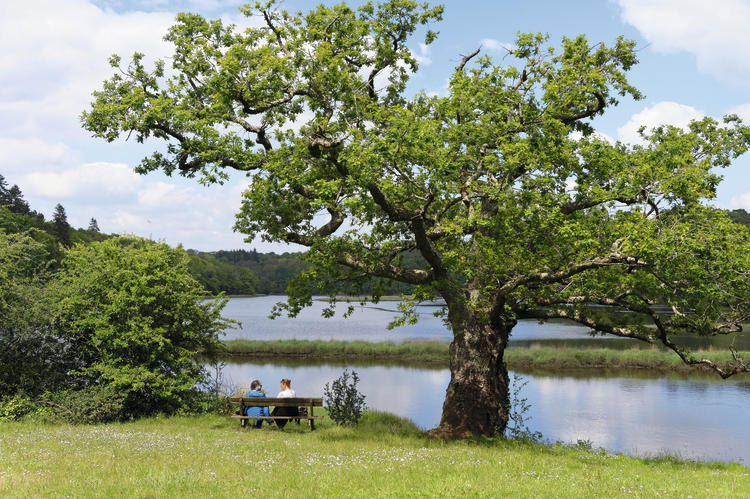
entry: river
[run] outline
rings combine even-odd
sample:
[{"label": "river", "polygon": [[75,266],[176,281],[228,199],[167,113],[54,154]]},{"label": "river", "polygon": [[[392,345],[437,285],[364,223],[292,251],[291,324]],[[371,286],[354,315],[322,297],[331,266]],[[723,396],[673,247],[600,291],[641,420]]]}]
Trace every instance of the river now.
[{"label": "river", "polygon": [[[574,444],[580,440],[611,451],[637,455],[669,454],[704,460],[750,462],[750,428],[746,422],[750,411],[750,377],[722,380],[715,376],[655,376],[642,373],[634,374],[589,372],[554,374],[534,372],[520,374],[526,383],[519,395],[530,405],[528,426],[531,431],[540,431],[545,439]],[[338,377],[346,366],[354,368],[361,378],[360,387],[370,408],[394,413],[412,420],[423,429],[437,426],[450,374],[448,369],[359,363],[305,362],[280,359],[273,361],[234,361],[227,360],[223,372],[227,384],[233,386],[246,385],[253,379],[261,379],[270,395],[274,395],[280,378],[291,378],[298,396],[321,396],[324,384]],[[322,319],[319,314],[324,304],[318,301],[296,319],[267,319],[270,308],[281,297],[231,298],[224,315],[244,322],[242,328],[231,331],[226,339],[323,339],[403,342],[425,340],[449,342],[450,333],[441,320],[433,316],[434,306],[424,306],[420,310],[422,316],[419,324],[390,331],[384,326],[396,311],[394,302],[357,309],[351,319]],[[520,346],[525,342],[586,341],[620,341],[591,339],[586,328],[563,322],[542,325],[532,321],[520,323],[512,334]]]}]

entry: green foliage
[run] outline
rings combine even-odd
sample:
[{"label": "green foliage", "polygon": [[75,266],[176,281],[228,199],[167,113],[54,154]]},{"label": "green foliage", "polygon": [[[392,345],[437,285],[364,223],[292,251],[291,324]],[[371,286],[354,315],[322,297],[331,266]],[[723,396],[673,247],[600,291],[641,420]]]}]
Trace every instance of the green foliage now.
[{"label": "green foliage", "polygon": [[[520,33],[509,56],[497,61],[485,56],[463,58],[450,78],[445,96],[405,95],[408,77],[419,68],[410,50],[415,33],[426,28],[425,44],[437,36],[428,25],[442,18],[442,8],[405,0],[390,0],[353,9],[343,4],[292,14],[278,9],[275,2],[245,6],[241,12],[265,21],[244,31],[191,14],[181,14],[165,38],[175,47],[168,74],[163,60],[148,68],[138,52],[127,65],[116,55],[110,61],[116,72],[95,95],[91,108],[81,116],[85,128],[110,142],[121,136],[167,140],[166,153],[160,150],[141,162],[138,171],[176,173],[208,183],[224,181],[228,169],[253,173],[235,227],[250,239],[300,244],[310,249],[303,258],[309,265],[288,288],[287,313],[294,315],[312,303],[312,293],[366,290],[377,300],[392,280],[413,286],[414,299],[445,299],[457,358],[477,360],[452,364],[454,374],[448,394],[469,393],[477,386],[487,386],[496,400],[479,400],[476,414],[500,414],[508,388],[498,386],[495,364],[502,365],[502,352],[518,319],[572,319],[602,333],[666,345],[688,364],[707,365],[725,377],[750,369],[740,357],[727,370],[694,356],[677,339],[685,335],[734,335],[750,320],[750,233],[711,206],[723,169],[750,146],[750,129],[736,116],[696,120],[683,129],[670,126],[641,131],[643,144],[610,143],[595,134],[595,119],[623,98],[643,98],[626,74],[638,62],[634,42],[619,37],[610,44],[589,42],[585,36],[565,37],[554,47],[544,35]],[[601,307],[623,308],[647,318],[647,323],[623,326],[601,320]],[[451,420],[476,424],[487,435],[504,426],[503,417],[484,426],[478,419],[456,415]],[[423,260],[416,269],[404,258],[411,251]],[[407,302],[403,324],[414,319]],[[676,313],[666,316],[658,312],[663,304]]]},{"label": "green foliage", "polygon": [[746,226],[745,227],[750,228],[750,213],[743,209],[738,209],[727,212],[729,217],[733,222]]},{"label": "green foliage", "polygon": [[172,413],[182,406],[183,399],[191,394],[204,375],[201,365],[193,358],[198,351],[212,358],[219,349],[218,335],[229,322],[221,317],[220,312],[226,302],[224,298],[203,302],[205,291],[187,272],[188,258],[184,251],[142,239],[118,237],[85,246],[77,246],[68,251],[60,272],[53,283],[49,292],[54,303],[53,331],[75,351],[77,362],[75,377],[83,386],[106,385],[124,396],[123,416],[128,417],[159,412]]},{"label": "green foliage", "polygon": [[345,369],[340,377],[333,381],[330,385],[327,382],[323,389],[325,407],[328,411],[329,417],[337,424],[343,426],[348,426],[357,425],[365,408],[365,396],[358,392],[356,388],[359,378],[356,372]]},{"label": "green foliage", "polygon": [[28,203],[23,198],[22,192],[18,186],[14,185],[9,187],[3,175],[0,175],[0,207],[6,207],[12,212],[21,215],[29,215],[43,222],[44,216],[38,213],[30,210]]},{"label": "green foliage", "polygon": [[71,227],[68,222],[66,213],[64,207],[58,203],[55,208],[52,223],[54,236],[55,235],[63,246],[69,247],[71,244]]},{"label": "green foliage", "polygon": [[247,294],[251,295],[256,293],[257,279],[255,273],[245,268],[220,261],[211,254],[190,252],[189,270],[191,274],[206,290],[215,295],[222,292],[230,294]]},{"label": "green foliage", "polygon": [[275,357],[279,356],[300,357],[357,360],[398,361],[412,363],[435,363],[446,364],[448,359],[448,344],[433,342],[412,342],[395,344],[391,342],[342,341],[302,340],[274,340],[270,341],[254,340],[230,340],[224,342],[227,352],[235,355]]},{"label": "green foliage", "polygon": [[211,254],[216,260],[230,264],[250,270],[256,276],[256,292],[260,294],[284,294],[291,281],[302,271],[308,267],[300,253],[290,253],[276,254],[272,252],[266,254],[255,251],[250,252],[243,250],[233,250],[231,251],[218,251]]},{"label": "green foliage", "polygon": [[52,233],[52,225],[48,222],[44,222],[42,218],[35,217],[28,214],[19,214],[15,213],[8,208],[0,206],[0,230],[4,231],[8,234],[23,234],[31,238],[42,245],[48,255],[48,262],[58,262],[62,257],[63,249],[60,243]]},{"label": "green foliage", "polygon": [[[285,294],[294,280],[298,278],[311,267],[306,261],[306,254],[287,252],[280,254],[272,253],[260,253],[256,251],[236,250],[226,251],[222,250],[210,254],[220,261],[251,270],[256,276],[256,292],[260,294]],[[366,280],[358,286],[344,282],[340,288],[340,292],[344,294],[357,295],[370,294],[374,289],[374,284]],[[382,286],[381,294],[410,294],[415,288],[411,285],[390,280]],[[404,255],[405,264],[411,268],[422,268],[425,264],[424,259],[417,252],[409,252]],[[323,291],[316,288],[318,294]],[[200,256],[206,255],[201,252]]]},{"label": "green foliage", "polygon": [[50,418],[56,421],[74,424],[91,424],[112,422],[122,420],[128,415],[125,406],[127,393],[119,389],[113,384],[106,384],[102,385],[93,385],[78,389],[65,390],[44,394],[37,405],[50,409]]},{"label": "green foliage", "polygon": [[[0,393],[25,397],[28,393],[39,409],[52,411],[50,418],[72,422],[97,422],[205,406],[207,401],[198,402],[196,385],[205,378],[201,366],[193,359],[197,351],[212,358],[219,349],[218,334],[229,322],[219,316],[226,299],[202,303],[206,290],[188,273],[189,257],[185,251],[137,238],[114,238],[96,231],[69,228],[63,207],[58,205],[54,222],[47,223],[27,210],[22,214],[0,206],[0,366]],[[25,406],[12,399],[3,403],[9,414],[17,414]],[[236,269],[249,282],[253,276],[244,269]],[[70,251],[63,248],[72,242],[77,243]]]},{"label": "green foliage", "polygon": [[0,303],[0,388],[0,393],[9,394],[24,392],[32,395],[57,384],[65,377],[66,357],[64,346],[49,332],[49,302],[43,290],[49,277],[47,266],[49,256],[44,245],[26,234],[8,234],[0,228]]},{"label": "green foliage", "polygon": [[0,399],[0,421],[11,421],[20,419],[37,409],[37,407],[28,395],[24,393],[17,393],[12,396],[5,396]]}]

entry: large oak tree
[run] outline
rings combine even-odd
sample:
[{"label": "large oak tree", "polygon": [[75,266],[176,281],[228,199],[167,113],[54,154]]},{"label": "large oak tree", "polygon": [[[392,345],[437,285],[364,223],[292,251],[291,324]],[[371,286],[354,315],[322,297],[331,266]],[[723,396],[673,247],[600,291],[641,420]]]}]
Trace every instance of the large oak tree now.
[{"label": "large oak tree", "polygon": [[[683,335],[731,335],[740,331],[750,312],[748,231],[708,205],[721,178],[717,171],[748,148],[750,130],[735,117],[694,121],[686,130],[667,126],[643,132],[643,145],[613,144],[594,133],[594,119],[623,98],[642,98],[625,74],[637,62],[633,42],[618,38],[611,46],[589,43],[584,36],[564,40],[555,51],[542,35],[520,35],[510,53],[498,63],[476,51],[459,59],[445,96],[409,95],[405,84],[419,66],[409,47],[419,31],[429,44],[437,34],[423,26],[440,20],[443,9],[405,0],[389,0],[354,10],[343,4],[291,15],[268,3],[242,8],[254,27],[242,30],[191,14],[180,14],[165,38],[175,46],[170,68],[161,60],[150,70],[137,52],[127,65],[114,55],[110,63],[119,71],[96,93],[91,109],[81,117],[86,128],[109,142],[121,136],[164,139],[167,147],[142,161],[138,172],[161,170],[211,182],[224,181],[231,170],[246,172],[250,179],[236,227],[248,236],[305,245],[311,267],[291,289],[286,309],[292,314],[311,302],[312,287],[329,291],[374,280],[393,280],[416,285],[415,300],[443,298],[453,336],[450,351],[451,378],[437,435],[493,435],[504,430],[508,417],[508,378],[502,355],[518,319],[571,319],[603,333],[665,345],[688,363],[707,366],[724,377],[750,370],[741,358],[719,366],[688,351],[678,340]],[[600,312],[608,306],[633,312],[642,320],[617,323]],[[404,254],[423,256],[423,269],[404,264]]]}]

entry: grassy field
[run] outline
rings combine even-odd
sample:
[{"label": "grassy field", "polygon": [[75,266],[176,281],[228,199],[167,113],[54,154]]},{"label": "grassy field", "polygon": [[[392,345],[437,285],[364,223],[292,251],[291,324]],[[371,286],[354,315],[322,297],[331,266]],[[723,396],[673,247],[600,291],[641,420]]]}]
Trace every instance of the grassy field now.
[{"label": "grassy field", "polygon": [[[267,341],[234,340],[225,342],[228,354],[255,357],[288,357],[293,358],[413,362],[428,364],[448,365],[448,344],[433,342],[420,342],[395,344],[387,342],[375,343],[363,342],[287,340]],[[688,372],[696,369],[684,365],[676,354],[655,349],[635,349],[579,348],[534,346],[530,348],[508,348],[505,353],[505,359],[510,369],[548,369],[553,370],[599,368],[626,369],[645,369]],[[722,349],[695,353],[716,362],[725,362],[731,359],[730,353]],[[740,352],[746,358],[750,358],[750,352]]]},{"label": "grassy field", "polygon": [[570,447],[500,440],[446,442],[427,439],[409,422],[386,414],[368,413],[358,428],[337,428],[326,420],[316,432],[291,423],[283,433],[275,428],[239,430],[235,421],[226,416],[198,416],[147,419],[129,423],[87,426],[35,425],[28,422],[0,423],[0,497],[434,497],[611,497],[630,496],[707,497],[750,497],[750,469],[734,464],[682,462],[672,458],[640,459]]}]

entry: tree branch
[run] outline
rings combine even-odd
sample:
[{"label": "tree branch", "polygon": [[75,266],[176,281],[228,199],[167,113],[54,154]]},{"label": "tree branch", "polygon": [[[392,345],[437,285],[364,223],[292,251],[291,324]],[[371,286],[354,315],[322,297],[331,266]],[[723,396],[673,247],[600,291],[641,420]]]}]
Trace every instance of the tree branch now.
[{"label": "tree branch", "polygon": [[282,45],[283,43],[282,38],[280,33],[273,23],[270,14],[268,10],[262,10],[263,16],[268,27],[272,30],[276,37],[278,45]]},{"label": "tree branch", "polygon": [[633,257],[624,256],[618,253],[614,253],[607,256],[594,258],[572,265],[567,268],[553,272],[533,272],[519,276],[510,280],[498,290],[499,296],[504,296],[514,290],[519,286],[531,283],[545,283],[558,282],[585,271],[610,266],[620,266],[632,268],[637,267],[646,267],[647,263]]},{"label": "tree branch", "polygon": [[594,106],[587,106],[587,109],[571,116],[560,116],[557,118],[567,125],[570,125],[576,121],[590,117],[596,114],[602,110],[606,107],[606,102],[604,96],[599,92],[594,92],[593,96],[595,96],[597,100],[597,104]]},{"label": "tree branch", "polygon": [[461,72],[466,64],[474,57],[480,52],[481,46],[471,53],[467,55],[463,55],[462,60],[455,68],[456,73]]},{"label": "tree branch", "polygon": [[[599,331],[616,336],[635,339],[653,344],[659,341],[665,346],[676,353],[686,365],[701,365],[709,368],[725,379],[739,373],[750,372],[750,367],[738,354],[734,347],[730,347],[734,363],[730,368],[724,369],[709,359],[702,358],[696,359],[689,350],[673,342],[670,338],[669,327],[652,307],[648,305],[650,301],[636,293],[626,292],[615,298],[578,296],[561,299],[535,300],[536,306],[596,305],[616,306],[634,312],[649,316],[659,335],[642,334],[628,328],[603,324],[571,307],[546,310],[534,309],[518,310],[518,318],[532,318],[536,319],[557,318],[565,318],[570,319]],[[628,296],[633,296],[643,301],[646,305],[639,305],[621,300]],[[728,334],[732,331],[721,331],[723,325],[713,329],[713,335]]]},{"label": "tree branch", "polygon": [[[362,272],[372,276],[385,278],[414,285],[427,284],[435,280],[434,272],[417,269],[407,269],[386,263],[379,262],[369,266],[351,254],[337,254],[334,258],[337,263]],[[290,231],[285,234],[285,241],[311,247],[315,244],[316,238]]]},{"label": "tree branch", "polygon": [[615,197],[599,200],[586,200],[576,201],[566,204],[560,206],[560,211],[564,214],[569,214],[606,203],[613,201],[616,201],[628,205],[636,204],[639,200],[635,198]]}]

